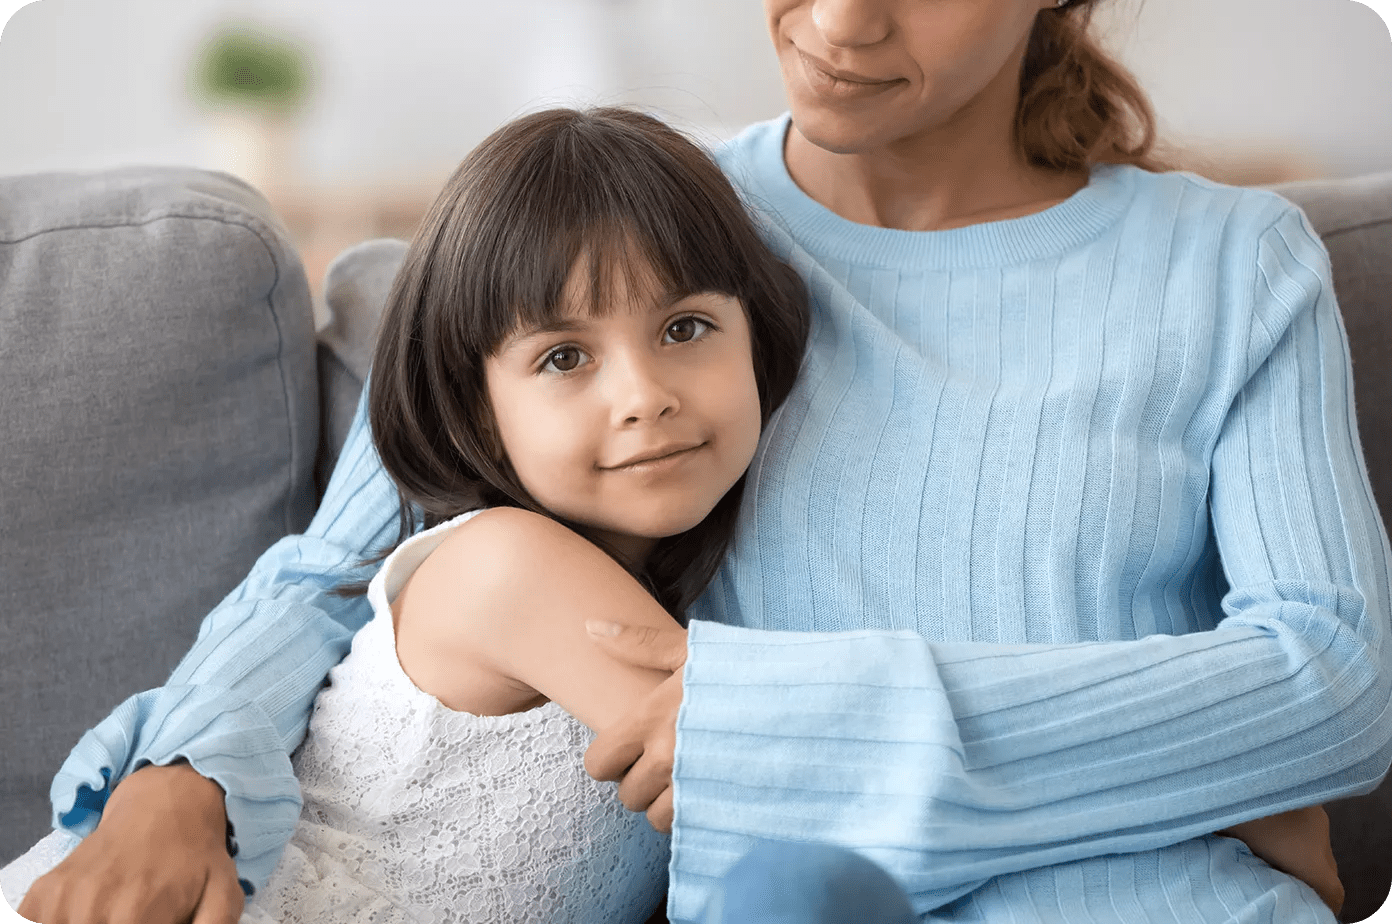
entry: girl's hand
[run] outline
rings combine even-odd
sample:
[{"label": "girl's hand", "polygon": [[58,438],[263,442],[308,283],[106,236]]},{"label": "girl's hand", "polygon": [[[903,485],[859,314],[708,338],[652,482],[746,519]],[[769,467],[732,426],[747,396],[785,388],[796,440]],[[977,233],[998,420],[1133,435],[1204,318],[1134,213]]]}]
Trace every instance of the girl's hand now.
[{"label": "girl's hand", "polygon": [[1336,862],[1332,851],[1328,818],[1321,806],[1311,806],[1239,824],[1217,833],[1241,840],[1258,857],[1274,868],[1308,884],[1337,915],[1344,901],[1344,889],[1339,879]]},{"label": "girl's hand", "polygon": [[597,780],[620,780],[618,795],[625,807],[632,811],[645,811],[652,826],[660,832],[670,833],[674,815],[671,774],[674,761],[676,718],[681,705],[683,670],[686,657],[686,631],[678,626],[660,629],[591,621],[585,624],[593,641],[617,659],[636,666],[672,671],[672,675],[637,705],[628,716],[597,733],[584,758],[587,772]]},{"label": "girl's hand", "polygon": [[50,924],[237,924],[245,901],[234,862],[227,852],[224,795],[218,784],[201,776],[184,762],[163,767],[148,766],[131,774],[113,790],[97,828],[51,871],[36,881],[17,910],[23,918]]}]

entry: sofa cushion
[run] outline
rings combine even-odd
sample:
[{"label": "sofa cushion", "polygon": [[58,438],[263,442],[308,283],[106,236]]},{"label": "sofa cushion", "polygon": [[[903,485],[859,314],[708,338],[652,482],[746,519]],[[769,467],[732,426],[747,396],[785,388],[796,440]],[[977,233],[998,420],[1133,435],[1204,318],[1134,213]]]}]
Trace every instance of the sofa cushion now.
[{"label": "sofa cushion", "polygon": [[312,472],[319,435],[314,331],[308,286],[299,259],[262,197],[231,177],[184,169],[146,168],[87,174],[44,174],[0,179],[0,408],[0,637],[0,752],[0,861],[19,853],[49,828],[48,788],[53,775],[82,733],[133,692],[159,685],[192,642],[201,619],[243,577],[256,557],[282,535],[305,527],[314,503]]},{"label": "sofa cushion", "polygon": [[406,242],[394,239],[373,239],[354,245],[336,257],[325,272],[324,298],[329,319],[319,334],[319,375],[321,424],[322,436],[316,478],[321,496],[350,426],[370,367],[379,321],[395,276],[403,261],[407,246]]}]

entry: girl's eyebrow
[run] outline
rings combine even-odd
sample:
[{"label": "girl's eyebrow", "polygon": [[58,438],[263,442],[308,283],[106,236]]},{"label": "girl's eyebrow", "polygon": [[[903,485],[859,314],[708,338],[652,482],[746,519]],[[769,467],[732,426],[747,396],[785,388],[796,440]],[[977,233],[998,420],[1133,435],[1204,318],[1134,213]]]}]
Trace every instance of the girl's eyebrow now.
[{"label": "girl's eyebrow", "polygon": [[583,319],[564,317],[558,317],[547,322],[521,330],[506,339],[503,344],[500,353],[506,353],[525,345],[528,341],[551,334],[562,333],[570,333],[582,330],[588,326]]},{"label": "girl's eyebrow", "polygon": [[588,326],[585,320],[561,316],[542,324],[531,327],[518,333],[516,340],[546,334],[578,331]]}]

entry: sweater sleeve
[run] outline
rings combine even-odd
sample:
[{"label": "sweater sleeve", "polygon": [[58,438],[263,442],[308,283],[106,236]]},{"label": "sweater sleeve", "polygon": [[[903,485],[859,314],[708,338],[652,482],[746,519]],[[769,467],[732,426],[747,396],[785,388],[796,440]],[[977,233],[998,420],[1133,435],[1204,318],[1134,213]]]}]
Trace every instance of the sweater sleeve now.
[{"label": "sweater sleeve", "polygon": [[347,653],[353,634],[369,616],[365,597],[341,598],[328,593],[343,580],[371,576],[357,564],[395,537],[398,509],[396,494],[373,449],[362,401],[318,513],[304,534],[284,538],[261,556],[246,579],[205,618],[195,642],[163,687],[130,697],[79,741],[55,777],[50,791],[55,825],[85,836],[95,828],[110,790],[130,773],[148,764],[164,765],[182,758],[225,790],[228,816],[236,831],[238,875],[247,891],[265,884],[297,822],[301,796],[288,756],[304,737],[313,702],[329,671]]},{"label": "sweater sleeve", "polygon": [[1229,586],[1222,620],[1212,632],[1064,645],[938,643],[909,632],[788,633],[692,622],[677,738],[671,915],[695,919],[713,882],[759,837],[827,840],[860,850],[893,872],[925,913],[999,875],[1087,857],[1153,849],[1273,813],[1369,790],[1392,762],[1392,651],[1389,646],[1389,550],[1357,442],[1346,337],[1333,298],[1326,253],[1300,213],[1291,208],[1261,236],[1245,372],[1211,458],[1210,518]]}]

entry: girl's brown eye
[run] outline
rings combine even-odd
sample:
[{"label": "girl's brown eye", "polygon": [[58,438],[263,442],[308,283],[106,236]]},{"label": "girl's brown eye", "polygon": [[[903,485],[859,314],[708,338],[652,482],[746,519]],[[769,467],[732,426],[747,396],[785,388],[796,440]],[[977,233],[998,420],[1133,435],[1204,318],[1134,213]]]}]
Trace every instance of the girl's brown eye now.
[{"label": "girl's brown eye", "polygon": [[701,328],[711,326],[697,317],[686,317],[673,322],[667,329],[667,335],[673,342],[688,342],[698,336],[701,332]]},{"label": "girl's brown eye", "polygon": [[551,367],[560,372],[566,372],[574,370],[580,363],[580,353],[577,349],[568,347],[556,350],[549,354],[546,365]]}]

